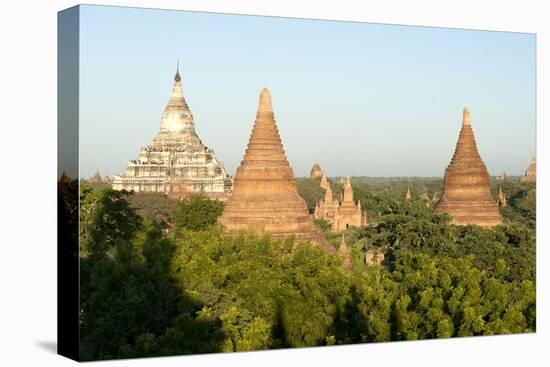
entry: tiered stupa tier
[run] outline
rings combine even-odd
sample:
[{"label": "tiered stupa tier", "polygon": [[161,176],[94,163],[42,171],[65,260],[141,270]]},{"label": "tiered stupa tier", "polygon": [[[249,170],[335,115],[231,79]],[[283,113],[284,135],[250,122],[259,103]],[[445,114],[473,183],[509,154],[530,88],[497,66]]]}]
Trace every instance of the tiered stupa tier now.
[{"label": "tiered stupa tier", "polygon": [[299,239],[306,239],[325,245],[326,243],[321,233],[316,230],[310,217],[306,203],[298,193],[293,171],[286,157],[274,117],[270,93],[265,87],[261,92],[255,122],[244,157],[236,172],[232,194],[225,204],[224,210],[219,220],[228,232],[236,232],[247,230],[270,233],[275,237],[287,237],[294,236]]},{"label": "tiered stupa tier", "polygon": [[434,208],[437,212],[450,214],[453,224],[464,225],[471,224],[486,227],[491,227],[504,223],[495,199],[491,196],[490,178],[486,167],[479,154],[471,124],[469,109],[464,108],[462,125],[459,137],[452,160],[445,172],[442,196]]},{"label": "tiered stupa tier", "polygon": [[160,192],[175,197],[186,197],[194,193],[199,193],[211,198],[226,199],[231,190],[232,183],[230,178],[227,174],[222,162],[218,161],[212,149],[205,146],[196,133],[194,119],[183,94],[179,69],[175,76],[171,96],[162,116],[160,130],[150,145],[142,148],[138,159],[129,162],[125,174],[121,176],[115,175],[113,181],[113,189],[140,192]]}]

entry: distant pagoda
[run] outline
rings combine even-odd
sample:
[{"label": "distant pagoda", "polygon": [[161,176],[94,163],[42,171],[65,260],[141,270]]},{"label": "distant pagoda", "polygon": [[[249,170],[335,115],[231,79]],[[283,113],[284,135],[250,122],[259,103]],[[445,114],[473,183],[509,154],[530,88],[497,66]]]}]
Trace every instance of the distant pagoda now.
[{"label": "distant pagoda", "polygon": [[100,174],[99,169],[96,168],[96,170],[95,174],[91,177],[90,177],[89,181],[93,183],[99,183],[103,182],[103,179],[101,175]]},{"label": "distant pagoda", "polygon": [[332,225],[336,220],[336,215],[338,211],[340,204],[338,200],[334,196],[334,194],[330,185],[328,185],[325,190],[324,197],[317,202],[315,207],[314,214],[314,219],[321,219],[326,221]]},{"label": "distant pagoda", "polygon": [[352,227],[367,226],[367,213],[362,211],[360,201],[355,202],[353,198],[353,191],[349,177],[343,177],[343,199],[341,202],[334,198],[334,195],[330,185],[328,185],[323,199],[319,200],[316,204],[314,215],[314,219],[321,219],[330,223],[333,232],[340,232]]},{"label": "distant pagoda", "polygon": [[464,108],[462,125],[459,137],[452,160],[446,170],[444,178],[443,191],[440,199],[434,208],[437,212],[450,214],[452,223],[462,225],[472,224],[487,227],[492,227],[503,223],[503,219],[499,211],[497,203],[491,195],[490,178],[486,167],[479,154],[471,124],[469,109]]},{"label": "distant pagoda", "polygon": [[497,204],[501,207],[506,207],[508,206],[507,199],[504,193],[500,187],[499,186],[499,191],[498,195]]},{"label": "distant pagoda", "polygon": [[115,190],[125,190],[139,192],[158,192],[167,194],[173,197],[182,198],[194,193],[201,194],[211,198],[226,199],[231,190],[232,183],[230,178],[227,174],[222,162],[218,161],[213,150],[205,146],[196,133],[194,119],[184,97],[178,68],[174,80],[171,96],[162,116],[160,130],[157,135],[149,145],[141,149],[138,160],[129,161],[125,175],[114,175],[112,186]]},{"label": "distant pagoda", "polygon": [[286,157],[274,116],[270,92],[265,88],[261,91],[256,118],[244,157],[235,175],[232,195],[225,204],[224,209],[219,221],[229,233],[245,230],[270,233],[275,237],[287,237],[294,236],[299,239],[311,240],[329,247],[320,231],[316,230],[310,217],[306,203],[298,193],[293,171]]},{"label": "distant pagoda", "polygon": [[521,182],[536,182],[536,158],[534,155],[524,175],[520,179]]},{"label": "distant pagoda", "polygon": [[319,164],[320,163],[315,162],[310,172],[310,177],[311,179],[320,178],[323,176],[323,172]]}]

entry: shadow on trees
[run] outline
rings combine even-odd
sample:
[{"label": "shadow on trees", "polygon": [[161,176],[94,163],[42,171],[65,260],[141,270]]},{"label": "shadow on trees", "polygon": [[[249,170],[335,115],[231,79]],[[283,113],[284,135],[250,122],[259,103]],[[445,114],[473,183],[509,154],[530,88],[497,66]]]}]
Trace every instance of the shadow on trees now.
[{"label": "shadow on trees", "polygon": [[[123,231],[123,236],[118,236],[117,221],[112,219],[103,230],[111,233],[97,238],[108,238],[112,245],[95,244],[88,249],[107,249],[107,251],[91,252],[80,258],[80,360],[90,360],[220,352],[225,338],[219,319],[199,315],[203,305],[177,284],[170,275],[170,267],[175,248],[172,242],[163,236],[159,226],[139,223],[130,231]],[[93,205],[95,212],[92,218],[120,218],[126,220],[137,215],[129,205],[97,205],[112,200],[125,200],[124,196],[114,196],[111,190],[105,190]],[[88,224],[95,226],[95,219]]]},{"label": "shadow on trees", "polygon": [[361,299],[360,293],[355,285],[351,285],[349,292],[349,297],[344,304],[342,308],[337,309],[334,320],[334,334],[340,345],[341,344],[351,344],[368,342],[370,341],[365,332],[368,328],[369,321],[361,311],[360,309]]},{"label": "shadow on trees", "polygon": [[60,354],[76,359],[78,358],[78,340],[79,306],[78,302],[79,298],[79,258],[78,213],[78,180],[72,180],[64,173],[59,179],[57,187],[57,261],[58,265],[57,272],[57,301],[58,305],[57,314],[57,326],[58,334],[57,349]]},{"label": "shadow on trees", "polygon": [[281,300],[278,299],[274,301],[274,316],[272,330],[272,341],[271,348],[276,349],[283,348],[287,348],[292,347],[287,339],[285,327],[285,322],[283,312],[283,306]]}]

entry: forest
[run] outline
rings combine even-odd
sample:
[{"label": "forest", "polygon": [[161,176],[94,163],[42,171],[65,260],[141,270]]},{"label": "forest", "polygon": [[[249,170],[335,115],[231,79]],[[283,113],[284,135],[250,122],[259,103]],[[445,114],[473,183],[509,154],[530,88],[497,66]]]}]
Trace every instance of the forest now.
[{"label": "forest", "polygon": [[[368,215],[368,226],[346,229],[345,237],[352,252],[352,268],[346,269],[339,255],[328,253],[319,247],[292,239],[276,240],[267,235],[251,233],[228,236],[216,222],[224,203],[197,196],[178,201],[161,194],[120,192],[84,181],[60,185],[60,210],[71,213],[78,209],[77,203],[62,192],[78,192],[80,203],[80,353],[83,360],[255,350],[389,341],[532,332],[536,330],[535,230],[536,186],[510,177],[504,181],[493,180],[494,196],[501,188],[508,198],[509,206],[501,209],[506,224],[491,229],[451,225],[449,216],[437,214],[432,208],[441,188],[441,178],[407,178],[381,179],[352,177],[355,200],[360,200]],[[322,195],[318,179],[297,179],[299,191],[311,210]],[[366,265],[362,256],[368,248],[386,253],[386,264]],[[331,232],[326,222],[315,221],[336,249],[342,234]],[[331,183],[336,194],[342,191],[339,181],[332,178]],[[407,189],[411,190],[412,200],[404,200]],[[68,228],[79,223],[67,222]]]}]

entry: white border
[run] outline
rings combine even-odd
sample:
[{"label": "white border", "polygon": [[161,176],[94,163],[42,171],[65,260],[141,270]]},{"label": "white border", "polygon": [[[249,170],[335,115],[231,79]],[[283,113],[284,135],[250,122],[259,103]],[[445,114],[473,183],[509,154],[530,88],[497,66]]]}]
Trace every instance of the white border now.
[{"label": "white border", "polygon": [[[1,207],[0,306],[0,365],[69,365],[74,363],[51,352],[56,338],[56,186],[56,33],[57,11],[78,4],[73,1],[11,1],[2,3],[0,14],[1,55],[0,82],[0,108],[2,171],[0,178]],[[544,1],[461,1],[395,0],[376,3],[344,0],[334,1],[295,0],[243,1],[128,0],[124,1],[95,1],[94,4],[117,5],[322,19],[363,21],[384,23],[527,32],[537,33],[537,113],[538,213],[537,254],[538,334],[413,342],[405,342],[260,352],[102,362],[93,365],[140,366],[202,365],[259,366],[302,365],[335,366],[344,364],[379,365],[465,366],[490,365],[506,366],[541,365],[550,359],[544,347],[549,341],[547,273],[541,263],[548,263],[548,229],[542,226],[548,219],[548,192],[540,189],[548,186],[544,166],[547,150],[542,141],[549,140],[543,124],[543,110],[549,103],[543,91],[549,84],[549,62],[544,56],[550,45],[549,23]]]}]

